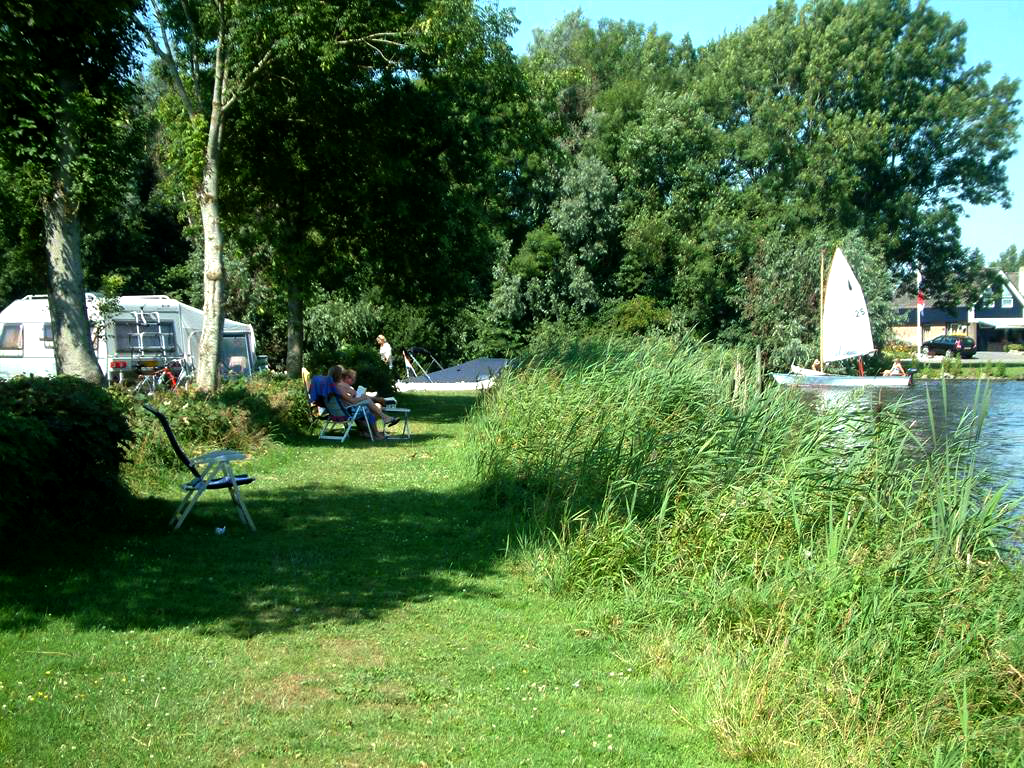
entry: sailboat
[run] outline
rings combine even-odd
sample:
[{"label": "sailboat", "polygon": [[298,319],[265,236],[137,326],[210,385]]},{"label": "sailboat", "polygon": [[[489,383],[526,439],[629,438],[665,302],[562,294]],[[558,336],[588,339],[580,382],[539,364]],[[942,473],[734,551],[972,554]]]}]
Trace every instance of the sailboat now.
[{"label": "sailboat", "polygon": [[[875,352],[871,332],[868,311],[861,287],[840,247],[836,247],[830,268],[821,309],[820,359],[822,364],[858,357]],[[813,369],[792,365],[789,373],[772,373],[776,383],[792,386],[827,387],[907,387],[911,382],[911,375],[872,376],[836,375]]]}]

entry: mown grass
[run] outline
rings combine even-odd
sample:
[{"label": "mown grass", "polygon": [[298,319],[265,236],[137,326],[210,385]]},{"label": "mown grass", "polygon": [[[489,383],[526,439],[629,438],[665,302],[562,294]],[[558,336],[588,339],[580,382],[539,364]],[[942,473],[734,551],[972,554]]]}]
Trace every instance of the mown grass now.
[{"label": "mown grass", "polygon": [[920,379],[941,378],[959,378],[970,379],[985,378],[1019,380],[1024,380],[1024,364],[1014,362],[994,361],[981,362],[976,360],[966,361],[950,357],[936,363],[913,361],[903,363],[907,367],[916,368],[915,377]]},{"label": "mown grass", "polygon": [[[573,605],[536,588],[529,562],[516,555],[515,509],[482,503],[461,419],[474,400],[465,396],[405,396],[402,404],[412,407],[415,440],[405,444],[325,443],[290,433],[260,445],[247,467],[258,479],[244,491],[258,531],[244,530],[227,498],[204,497],[177,534],[166,531],[182,476],[152,444],[141,444],[128,474],[153,531],[81,538],[82,544],[41,541],[0,570],[0,764],[15,766],[261,765],[360,766],[523,765],[724,766],[710,737],[688,724],[705,718],[704,703],[666,678],[629,665],[616,638],[576,613]],[[166,404],[178,420],[201,413],[183,433],[216,419],[195,402]]]},{"label": "mown grass", "polygon": [[590,606],[592,619],[634,647],[633,666],[658,669],[665,679],[692,687],[695,673],[714,713],[705,726],[728,756],[795,765],[1019,765],[1024,746],[1024,582],[1015,550],[1017,503],[989,489],[970,462],[971,420],[949,438],[922,441],[912,435],[894,410],[859,412],[811,405],[790,391],[770,386],[726,351],[655,340],[642,345],[579,346],[542,355],[492,392],[475,425],[479,445],[478,466],[499,503],[527,508],[536,523],[537,569],[552,590]]}]

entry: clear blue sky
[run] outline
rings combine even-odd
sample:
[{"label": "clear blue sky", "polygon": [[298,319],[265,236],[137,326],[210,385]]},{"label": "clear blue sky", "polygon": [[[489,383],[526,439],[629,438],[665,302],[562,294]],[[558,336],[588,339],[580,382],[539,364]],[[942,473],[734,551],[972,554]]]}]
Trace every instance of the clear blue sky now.
[{"label": "clear blue sky", "polygon": [[[774,0],[497,0],[501,8],[513,8],[522,25],[510,42],[516,54],[525,54],[536,29],[548,30],[567,14],[579,9],[593,23],[603,18],[632,20],[670,34],[675,42],[688,34],[695,45],[701,45],[748,24],[774,6]],[[930,0],[930,6],[967,22],[967,62],[969,66],[987,60],[992,66],[988,81],[994,82],[1004,75],[1021,80],[1024,90],[1024,0]],[[984,207],[968,206],[961,223],[963,245],[979,249],[990,262],[1012,244],[1024,249],[1024,138],[1018,137],[1017,152],[1007,165],[1012,208],[1004,209],[997,205]],[[1024,92],[1018,89],[1018,98],[1024,98]]]}]

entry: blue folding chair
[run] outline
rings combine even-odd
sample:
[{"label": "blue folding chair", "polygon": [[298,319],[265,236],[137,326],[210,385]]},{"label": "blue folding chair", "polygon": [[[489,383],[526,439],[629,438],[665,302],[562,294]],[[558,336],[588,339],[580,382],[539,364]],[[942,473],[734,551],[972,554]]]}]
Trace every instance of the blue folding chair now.
[{"label": "blue folding chair", "polygon": [[323,423],[318,439],[345,441],[353,429],[361,423],[365,426],[371,442],[375,440],[374,417],[366,405],[350,405],[342,402],[335,391],[333,383],[329,377],[321,375],[310,377],[308,391],[311,407],[315,412],[316,418]]},{"label": "blue folding chair", "polygon": [[157,418],[161,424],[177,457],[189,470],[193,476],[191,480],[181,485],[185,495],[169,524],[178,530],[202,494],[209,489],[228,489],[237,509],[241,522],[255,531],[255,526],[242,498],[239,487],[253,482],[254,478],[248,475],[235,473],[232,462],[247,459],[246,454],[236,451],[225,450],[209,452],[194,458],[189,458],[181,448],[165,415],[153,406],[144,402],[143,407]]}]

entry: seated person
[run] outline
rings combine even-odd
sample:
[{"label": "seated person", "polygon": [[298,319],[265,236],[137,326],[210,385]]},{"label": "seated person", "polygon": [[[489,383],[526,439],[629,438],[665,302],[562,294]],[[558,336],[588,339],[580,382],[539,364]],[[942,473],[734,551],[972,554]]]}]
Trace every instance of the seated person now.
[{"label": "seated person", "polygon": [[[342,410],[342,405],[348,405],[343,398],[341,389],[339,386],[340,378],[336,380],[331,375],[323,376],[318,375],[310,378],[308,393],[311,404],[317,407],[327,414],[335,421],[346,421],[349,415]],[[371,412],[365,415],[366,425],[376,438],[385,436],[376,429],[377,416]],[[342,370],[339,366],[335,366],[328,373],[338,373]]]},{"label": "seated person", "polygon": [[811,370],[820,372],[823,370],[821,361],[819,359],[815,359],[810,366]]},{"label": "seated person", "polygon": [[899,359],[894,359],[891,368],[882,373],[883,376],[906,376],[907,374]]},{"label": "seated person", "polygon": [[[365,405],[375,419],[381,421],[387,426],[391,426],[399,421],[398,418],[386,416],[383,411],[382,404],[391,401],[386,398],[368,396],[364,394],[360,396],[355,389],[356,371],[352,369],[346,369],[336,365],[331,367],[328,374],[334,383],[339,398],[347,405]],[[386,436],[382,432],[374,431],[374,439]],[[375,430],[375,426],[371,427]]]}]

